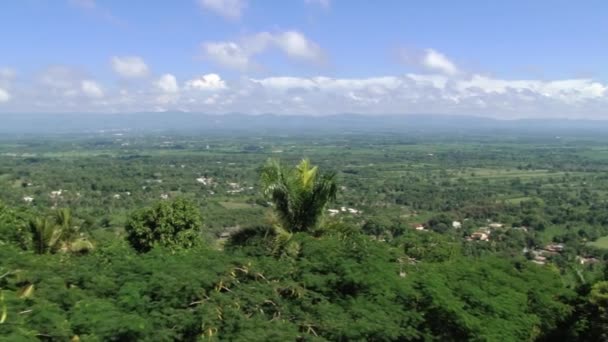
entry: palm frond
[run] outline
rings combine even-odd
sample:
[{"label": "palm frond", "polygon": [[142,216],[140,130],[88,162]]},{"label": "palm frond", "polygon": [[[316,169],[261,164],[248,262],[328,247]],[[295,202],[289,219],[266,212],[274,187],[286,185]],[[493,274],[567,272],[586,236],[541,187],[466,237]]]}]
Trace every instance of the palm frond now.
[{"label": "palm frond", "polygon": [[34,250],[39,254],[44,254],[53,251],[57,246],[62,234],[62,230],[47,218],[37,218],[30,221],[28,225],[32,234]]},{"label": "palm frond", "polygon": [[261,180],[264,195],[272,201],[282,226],[292,232],[311,230],[318,224],[328,203],[335,200],[337,192],[335,177],[333,173],[320,175],[316,166],[312,166],[307,158],[291,169],[284,168],[278,161],[271,159],[266,164],[262,171]]}]

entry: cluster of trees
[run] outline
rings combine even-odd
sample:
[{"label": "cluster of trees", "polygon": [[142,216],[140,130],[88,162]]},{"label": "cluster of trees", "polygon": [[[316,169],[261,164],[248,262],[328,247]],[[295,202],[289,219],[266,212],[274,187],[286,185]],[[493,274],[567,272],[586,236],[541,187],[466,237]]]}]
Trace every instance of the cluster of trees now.
[{"label": "cluster of trees", "polygon": [[[86,253],[60,253],[78,238],[82,239],[68,211],[59,210],[53,219],[42,217],[29,224],[26,213],[0,206],[0,261],[0,335],[8,340],[155,341],[190,340],[381,340],[390,341],[459,340],[549,341],[559,337],[563,340],[600,340],[608,337],[608,282],[602,281],[573,290],[564,286],[558,269],[534,265],[521,257],[506,258],[490,254],[475,256],[468,252],[460,239],[450,235],[393,228],[395,238],[384,243],[372,238],[385,223],[378,219],[360,229],[355,225],[324,217],[323,213],[337,194],[335,175],[321,173],[306,160],[292,169],[271,161],[261,170],[264,195],[273,203],[274,214],[268,225],[244,229],[233,235],[219,250],[205,232],[199,207],[185,199],[164,201],[132,213],[125,226],[124,239],[113,239]],[[31,227],[30,244],[23,239],[20,227]],[[448,221],[448,217],[438,217],[434,222],[439,228]]]},{"label": "cluster of trees", "polygon": [[70,209],[66,208],[56,210],[50,215],[43,215],[14,211],[0,203],[0,241],[13,244],[22,248],[31,250],[38,254],[47,254],[59,252],[80,253],[87,253],[93,250],[94,246],[85,232],[81,231],[80,227],[74,220]]}]

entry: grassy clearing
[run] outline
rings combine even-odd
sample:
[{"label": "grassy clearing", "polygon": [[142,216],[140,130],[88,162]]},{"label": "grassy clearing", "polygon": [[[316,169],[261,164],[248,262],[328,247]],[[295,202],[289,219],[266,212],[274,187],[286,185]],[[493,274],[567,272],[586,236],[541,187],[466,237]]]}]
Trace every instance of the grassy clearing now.
[{"label": "grassy clearing", "polygon": [[251,204],[240,202],[230,202],[227,201],[223,202],[218,202],[220,205],[226,209],[250,209],[255,207],[256,206]]},{"label": "grassy clearing", "polygon": [[608,249],[608,236],[603,236],[592,242],[590,242],[587,244],[593,247],[604,249]]},{"label": "grassy clearing", "polygon": [[552,177],[561,176],[565,174],[564,172],[554,172],[546,170],[520,170],[514,169],[510,170],[504,169],[494,169],[476,168],[468,169],[467,172],[470,175],[474,174],[474,177],[485,178],[520,178],[545,177]]}]

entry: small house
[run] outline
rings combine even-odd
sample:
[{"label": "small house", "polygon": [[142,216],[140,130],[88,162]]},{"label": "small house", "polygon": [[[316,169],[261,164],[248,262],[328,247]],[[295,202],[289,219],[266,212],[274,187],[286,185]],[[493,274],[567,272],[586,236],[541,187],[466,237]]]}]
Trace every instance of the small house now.
[{"label": "small house", "polygon": [[472,240],[483,241],[488,241],[489,239],[489,235],[487,232],[483,231],[477,231],[470,235]]},{"label": "small house", "polygon": [[334,216],[338,214],[341,211],[337,209],[328,209],[327,211],[329,212],[330,216]]}]

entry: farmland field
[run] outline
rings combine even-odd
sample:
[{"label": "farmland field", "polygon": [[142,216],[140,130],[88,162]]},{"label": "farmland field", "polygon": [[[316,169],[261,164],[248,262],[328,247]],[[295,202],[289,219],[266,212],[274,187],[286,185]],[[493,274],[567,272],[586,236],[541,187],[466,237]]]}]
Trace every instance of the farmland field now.
[{"label": "farmland field", "polygon": [[608,236],[603,236],[594,241],[589,243],[590,246],[599,248],[604,249],[608,249]]}]

